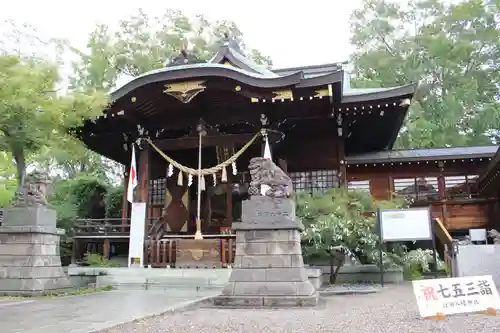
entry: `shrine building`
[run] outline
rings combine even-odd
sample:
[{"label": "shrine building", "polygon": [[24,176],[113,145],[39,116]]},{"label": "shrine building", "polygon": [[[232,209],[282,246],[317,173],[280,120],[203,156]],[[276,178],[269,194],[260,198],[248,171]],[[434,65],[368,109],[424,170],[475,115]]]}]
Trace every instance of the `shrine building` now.
[{"label": "shrine building", "polygon": [[[246,58],[234,43],[228,41],[208,62],[200,61],[184,52],[163,68],[151,71],[135,78],[111,94],[112,104],[96,120],[88,121],[74,133],[89,149],[126,166],[130,166],[132,144],[136,150],[139,182],[134,200],[147,203],[147,233],[160,218],[166,225],[159,238],[154,229],[146,247],[148,264],[159,267],[176,264],[181,266],[187,251],[195,245],[214,254],[208,263],[213,266],[230,264],[233,257],[234,237],[230,230],[232,222],[240,218],[241,201],[245,199],[249,178],[247,168],[250,158],[263,155],[265,139],[269,142],[273,159],[292,179],[295,191],[321,191],[340,186],[369,191],[375,199],[382,200],[400,196],[411,197],[414,206],[430,206],[433,214],[452,235],[465,234],[470,228],[485,228],[493,225],[492,211],[497,193],[479,195],[478,181],[497,151],[497,146],[394,150],[393,146],[410,107],[417,85],[413,83],[389,88],[358,89],[351,86],[349,75],[340,63],[281,69],[269,69]],[[108,256],[110,244],[118,248],[127,247],[130,227],[130,205],[124,196],[122,219],[82,220],[76,224],[75,251],[77,257],[89,249],[97,249]],[[196,219],[199,215],[199,227],[204,239],[197,243],[190,242],[197,230]],[[491,173],[500,174],[497,167],[488,174],[482,189],[493,183]],[[198,172],[200,156],[203,175],[200,179],[200,198],[198,202]]]}]

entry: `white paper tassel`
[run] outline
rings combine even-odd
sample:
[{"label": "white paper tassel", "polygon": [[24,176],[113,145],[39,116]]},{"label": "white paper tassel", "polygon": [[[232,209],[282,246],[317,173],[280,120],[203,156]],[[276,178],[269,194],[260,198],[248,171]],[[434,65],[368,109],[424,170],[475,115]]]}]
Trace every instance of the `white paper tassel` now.
[{"label": "white paper tassel", "polygon": [[232,171],[233,175],[237,175],[237,169],[236,162],[233,162],[232,165]]},{"label": "white paper tassel", "polygon": [[225,166],[222,170],[221,181],[221,182],[225,183],[223,182],[227,182],[227,172]]},{"label": "white paper tassel", "polygon": [[206,188],[205,183],[205,177],[202,175],[201,174],[200,181],[200,189],[201,191],[205,191]]},{"label": "white paper tassel", "polygon": [[193,181],[193,177],[190,173],[188,176],[188,187],[190,187],[192,185]]},{"label": "white paper tassel", "polygon": [[217,178],[215,173],[212,174],[213,178],[213,186],[215,187],[217,184]]},{"label": "white paper tassel", "polygon": [[179,170],[178,178],[177,183],[178,186],[183,186],[183,176],[182,171]]},{"label": "white paper tassel", "polygon": [[169,164],[168,169],[167,176],[170,177],[172,176],[174,172],[174,168],[172,164]]}]

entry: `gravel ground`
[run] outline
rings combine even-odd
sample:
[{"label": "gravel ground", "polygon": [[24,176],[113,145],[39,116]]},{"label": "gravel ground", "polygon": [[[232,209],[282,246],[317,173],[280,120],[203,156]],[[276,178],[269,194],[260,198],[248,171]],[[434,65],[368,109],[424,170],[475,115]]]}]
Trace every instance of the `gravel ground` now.
[{"label": "gravel ground", "polygon": [[500,316],[472,315],[458,315],[450,316],[442,321],[420,319],[412,291],[411,285],[388,286],[376,294],[326,297],[324,303],[315,309],[257,310],[253,310],[202,308],[183,312],[166,314],[156,317],[118,326],[102,332],[109,333],[125,332],[156,333],[166,332],[171,333],[234,333],[238,332],[257,333],[290,332],[305,333],[321,332],[364,333],[393,333],[427,333],[434,332],[465,333],[476,332],[487,333],[500,332]]}]

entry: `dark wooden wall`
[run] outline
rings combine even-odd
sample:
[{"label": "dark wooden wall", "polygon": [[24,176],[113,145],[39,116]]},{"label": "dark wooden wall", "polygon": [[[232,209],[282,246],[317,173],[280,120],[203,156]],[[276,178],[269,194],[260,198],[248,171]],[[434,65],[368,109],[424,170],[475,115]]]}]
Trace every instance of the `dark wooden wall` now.
[{"label": "dark wooden wall", "polygon": [[279,157],[287,161],[288,172],[295,172],[338,169],[339,165],[338,152],[338,148],[335,139],[331,138],[305,138],[300,140],[297,139],[286,143],[286,146],[278,150]]}]

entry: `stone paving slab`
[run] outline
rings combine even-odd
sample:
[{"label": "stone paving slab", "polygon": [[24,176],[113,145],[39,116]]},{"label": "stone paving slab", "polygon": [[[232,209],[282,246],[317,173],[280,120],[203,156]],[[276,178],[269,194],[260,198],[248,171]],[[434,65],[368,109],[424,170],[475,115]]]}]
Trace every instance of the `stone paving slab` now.
[{"label": "stone paving slab", "polygon": [[1,332],[10,333],[87,333],[107,328],[137,319],[156,315],[171,310],[177,306],[185,305],[195,300],[217,295],[221,291],[205,291],[199,292],[182,290],[184,291],[115,291],[48,299],[31,300],[15,302],[0,302],[0,314]]}]

